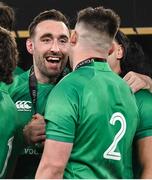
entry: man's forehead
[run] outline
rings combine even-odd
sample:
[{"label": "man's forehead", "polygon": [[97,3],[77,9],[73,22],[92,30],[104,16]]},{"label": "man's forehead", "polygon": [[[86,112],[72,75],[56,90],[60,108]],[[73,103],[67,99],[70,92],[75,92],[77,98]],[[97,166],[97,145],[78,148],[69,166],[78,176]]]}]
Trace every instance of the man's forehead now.
[{"label": "man's forehead", "polygon": [[37,25],[37,26],[35,30],[36,33],[40,33],[41,34],[45,32],[46,33],[48,33],[56,35],[60,34],[64,34],[68,36],[69,36],[69,31],[68,27],[63,23],[65,22],[60,21],[50,20],[46,20],[41,22]]}]

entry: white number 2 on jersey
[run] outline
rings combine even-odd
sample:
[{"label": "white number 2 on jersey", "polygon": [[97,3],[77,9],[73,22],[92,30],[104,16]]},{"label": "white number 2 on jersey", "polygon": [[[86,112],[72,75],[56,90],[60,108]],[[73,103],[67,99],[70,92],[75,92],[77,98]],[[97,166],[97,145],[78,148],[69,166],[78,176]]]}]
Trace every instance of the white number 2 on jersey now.
[{"label": "white number 2 on jersey", "polygon": [[6,158],[4,164],[2,171],[0,173],[0,178],[4,175],[7,165],[9,158],[11,154],[12,148],[12,144],[14,137],[11,137],[8,141],[8,145],[7,143],[8,147],[8,150]]},{"label": "white number 2 on jersey", "polygon": [[121,125],[121,127],[117,134],[115,136],[112,143],[104,153],[103,156],[106,159],[119,160],[121,159],[121,155],[120,152],[115,152],[116,147],[119,142],[124,135],[126,131],[126,122],[125,118],[121,113],[117,112],[113,114],[110,120],[110,124],[115,125],[116,120],[117,121],[120,121]]}]

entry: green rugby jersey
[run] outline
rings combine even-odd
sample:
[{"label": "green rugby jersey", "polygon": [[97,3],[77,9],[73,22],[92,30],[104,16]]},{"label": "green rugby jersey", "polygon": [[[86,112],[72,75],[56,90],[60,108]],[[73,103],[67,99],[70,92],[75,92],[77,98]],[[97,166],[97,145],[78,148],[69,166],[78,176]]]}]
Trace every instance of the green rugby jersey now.
[{"label": "green rugby jersey", "polygon": [[6,89],[6,85],[4,83],[0,83],[1,84],[0,87],[0,178],[5,178],[6,176],[7,170],[9,166],[9,162],[12,151],[12,147],[14,142],[14,140],[17,130],[19,126],[18,119],[18,113],[15,106],[8,93]]},{"label": "green rugby jersey", "polygon": [[[145,137],[152,136],[152,120],[151,116],[152,110],[152,93],[151,93],[147,90],[141,90],[136,93],[135,94],[137,105],[139,109],[140,121],[139,127],[135,137],[134,143],[139,140]],[[138,160],[136,156],[137,154],[137,150],[134,145],[133,157],[133,161],[134,177],[137,178],[135,179],[140,178],[141,172],[141,168],[138,162]]]},{"label": "green rugby jersey", "polygon": [[152,106],[152,93],[151,93],[147,90],[141,90],[136,93],[135,92],[135,96],[138,108],[139,108],[139,113],[141,121],[140,122],[139,126],[138,130],[139,129],[137,133],[136,132],[136,137],[134,138],[139,139],[149,136],[152,136],[152,122],[151,118]]},{"label": "green rugby jersey", "polygon": [[17,66],[13,73],[14,75],[18,75],[24,72],[24,70],[18,66]]},{"label": "green rugby jersey", "polygon": [[[13,84],[9,85],[8,91],[11,97],[16,105],[18,111],[21,118],[20,117],[20,121],[22,124],[22,129],[32,118],[32,117],[34,110],[30,94],[29,85],[29,76],[30,70],[27,71],[15,77]],[[38,166],[41,157],[42,151],[42,150],[33,145],[34,146],[26,146],[22,152],[18,162],[14,177],[15,178],[21,178],[19,179],[25,178],[27,179],[34,178],[36,170]],[[44,115],[44,112],[47,98],[48,94],[52,89],[54,85],[47,83],[43,84],[39,83],[37,85],[37,113]],[[21,134],[22,136],[22,131]]]},{"label": "green rugby jersey", "polygon": [[134,96],[128,86],[122,79],[112,72],[107,63],[103,62],[92,62],[92,63],[81,67],[68,75],[59,82],[49,95],[45,112],[45,118],[47,122],[46,131],[47,139],[51,139],[59,141],[73,143],[73,148],[64,173],[64,178],[87,178],[95,179],[97,178],[101,179],[112,178],[133,178],[132,167],[132,143],[139,121],[138,111]]}]

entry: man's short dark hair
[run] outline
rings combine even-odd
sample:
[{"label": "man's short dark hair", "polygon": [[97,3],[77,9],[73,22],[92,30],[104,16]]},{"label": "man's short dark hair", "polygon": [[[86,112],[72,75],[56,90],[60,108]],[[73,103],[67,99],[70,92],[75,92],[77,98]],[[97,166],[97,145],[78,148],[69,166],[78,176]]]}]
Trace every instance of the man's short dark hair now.
[{"label": "man's short dark hair", "polygon": [[18,58],[18,54],[17,47],[15,39],[11,33],[11,32],[1,27],[0,28],[0,81],[4,82],[8,84],[12,82],[13,78],[13,71],[16,67]]},{"label": "man's short dark hair", "polygon": [[63,22],[69,29],[69,24],[67,19],[60,11],[53,9],[51,10],[49,10],[42,12],[35,17],[32,22],[29,26],[29,34],[31,38],[33,35],[34,35],[36,26],[41,22],[47,20],[52,20],[59,21]]},{"label": "man's short dark hair", "polygon": [[15,18],[15,13],[13,9],[14,8],[12,8],[4,3],[2,2],[0,2],[0,26],[3,27],[8,30],[12,31],[14,26]]},{"label": "man's short dark hair", "polygon": [[120,19],[119,17],[114,11],[110,9],[106,9],[103,7],[97,7],[95,8],[89,7],[87,8],[82,10],[78,13],[77,22],[78,23],[82,22],[86,24],[85,25],[91,26],[92,27],[100,32],[104,32],[108,34],[109,36],[113,38],[116,32],[119,27],[120,23]]}]

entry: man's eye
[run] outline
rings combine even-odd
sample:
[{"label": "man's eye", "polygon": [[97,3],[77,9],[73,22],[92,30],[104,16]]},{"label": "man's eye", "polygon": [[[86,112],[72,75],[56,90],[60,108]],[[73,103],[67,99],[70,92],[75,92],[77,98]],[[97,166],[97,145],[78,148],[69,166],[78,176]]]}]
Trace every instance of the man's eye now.
[{"label": "man's eye", "polygon": [[67,39],[60,39],[60,42],[63,43],[67,43]]},{"label": "man's eye", "polygon": [[41,40],[44,42],[49,42],[51,40],[48,38],[46,38]]}]

